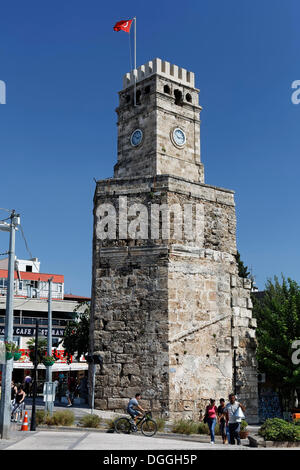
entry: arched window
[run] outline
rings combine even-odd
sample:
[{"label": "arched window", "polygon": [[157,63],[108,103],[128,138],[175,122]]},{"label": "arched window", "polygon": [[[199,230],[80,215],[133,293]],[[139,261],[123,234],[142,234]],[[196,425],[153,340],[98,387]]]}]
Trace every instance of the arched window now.
[{"label": "arched window", "polygon": [[176,89],[174,91],[175,100],[175,104],[181,106],[182,106],[183,102],[182,93],[180,90]]},{"label": "arched window", "polygon": [[164,92],[168,94],[171,94],[171,91],[169,86],[168,85],[164,85]]}]

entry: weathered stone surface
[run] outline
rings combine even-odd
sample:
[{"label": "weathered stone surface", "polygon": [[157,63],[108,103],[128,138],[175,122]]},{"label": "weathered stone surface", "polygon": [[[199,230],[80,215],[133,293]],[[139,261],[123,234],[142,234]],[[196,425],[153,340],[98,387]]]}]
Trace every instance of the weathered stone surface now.
[{"label": "weathered stone surface", "polygon": [[[204,410],[210,398],[226,398],[235,387],[239,398],[247,406],[247,422],[257,421],[257,390],[255,352],[255,319],[252,320],[251,281],[239,278],[236,260],[236,222],[234,196],[232,191],[204,184],[204,173],[200,158],[198,90],[191,88],[183,92],[192,94],[192,104],[184,100],[181,106],[174,103],[174,89],[184,90],[167,78],[154,74],[139,82],[138,88],[143,92],[149,86],[149,92],[141,95],[141,104],[135,108],[126,99],[132,100],[132,88],[127,88],[120,93],[120,104],[118,110],[118,160],[113,178],[97,182],[94,199],[93,296],[91,322],[92,346],[104,356],[103,366],[97,371],[95,407],[123,412],[129,399],[137,392],[141,392],[146,405],[158,414],[175,418],[198,418],[200,410]],[[116,239],[99,239],[99,207],[103,204],[113,204],[117,213],[125,198],[128,210],[135,205],[151,208],[154,204],[180,207],[183,215],[185,205],[192,204],[199,209],[197,236],[189,239],[182,237],[172,227],[168,236],[164,237],[160,221],[158,233],[151,231],[151,210],[148,211],[148,236],[135,239],[129,236],[121,237],[119,232],[120,220],[116,222]],[[187,143],[182,149],[175,147],[170,138],[170,133],[175,126],[185,129]],[[130,137],[135,128],[143,129],[143,143],[135,149],[130,144]],[[170,86],[171,94],[164,93],[164,85]],[[192,224],[196,224],[195,210],[192,214]]]}]

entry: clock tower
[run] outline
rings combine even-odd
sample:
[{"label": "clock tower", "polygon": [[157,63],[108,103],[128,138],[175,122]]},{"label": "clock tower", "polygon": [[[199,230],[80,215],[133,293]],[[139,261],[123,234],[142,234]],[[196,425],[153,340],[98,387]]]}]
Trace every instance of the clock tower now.
[{"label": "clock tower", "polygon": [[200,410],[204,410],[210,398],[227,397],[230,392],[236,392],[240,401],[246,405],[247,422],[257,422],[257,377],[255,357],[255,335],[256,319],[252,318],[251,281],[239,277],[236,259],[236,222],[234,191],[205,184],[200,149],[199,91],[195,86],[193,73],[156,58],[123,77],[123,89],[119,92],[118,121],[118,153],[113,178],[97,181],[94,198],[93,272],[90,338],[90,352],[102,355],[103,365],[96,366],[95,387],[95,408],[124,413],[129,399],[139,392],[143,398],[142,406],[153,411],[153,415],[173,419],[198,419]]},{"label": "clock tower", "polygon": [[[200,152],[200,120],[199,91],[195,86],[193,73],[157,58],[136,69],[135,75],[134,72],[126,74],[123,80],[123,89],[119,94],[120,103],[117,109],[118,119],[118,162],[115,166],[114,176],[118,178],[128,176],[153,176],[165,174],[182,177],[195,182],[204,182],[204,175]],[[136,106],[133,106],[134,100],[134,93],[136,93]]]}]

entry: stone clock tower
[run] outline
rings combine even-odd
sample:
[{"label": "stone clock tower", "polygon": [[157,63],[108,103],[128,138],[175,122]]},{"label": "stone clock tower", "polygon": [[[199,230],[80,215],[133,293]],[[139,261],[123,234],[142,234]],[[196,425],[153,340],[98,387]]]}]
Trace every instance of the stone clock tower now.
[{"label": "stone clock tower", "polygon": [[95,405],[99,409],[123,412],[129,398],[138,392],[142,393],[145,407],[150,407],[157,416],[197,419],[200,409],[204,409],[211,397],[218,399],[235,390],[239,399],[246,404],[248,422],[257,422],[257,378],[255,356],[255,321],[252,317],[252,307],[250,295],[251,282],[238,276],[236,260],[236,224],[234,195],[233,191],[205,184],[200,152],[200,120],[199,91],[195,86],[193,73],[156,58],[124,77],[123,88],[119,93],[118,122],[118,160],[114,168],[114,178],[97,182],[94,199],[93,274],[91,329],[91,351],[103,355],[103,365],[96,370]]}]

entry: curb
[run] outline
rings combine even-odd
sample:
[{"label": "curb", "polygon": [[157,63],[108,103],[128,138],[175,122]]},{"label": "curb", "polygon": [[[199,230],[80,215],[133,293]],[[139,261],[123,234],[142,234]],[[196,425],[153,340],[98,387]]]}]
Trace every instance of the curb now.
[{"label": "curb", "polygon": [[258,436],[248,436],[249,444],[250,447],[273,448],[300,448],[300,441],[293,442],[287,441],[266,441],[262,438]]}]

